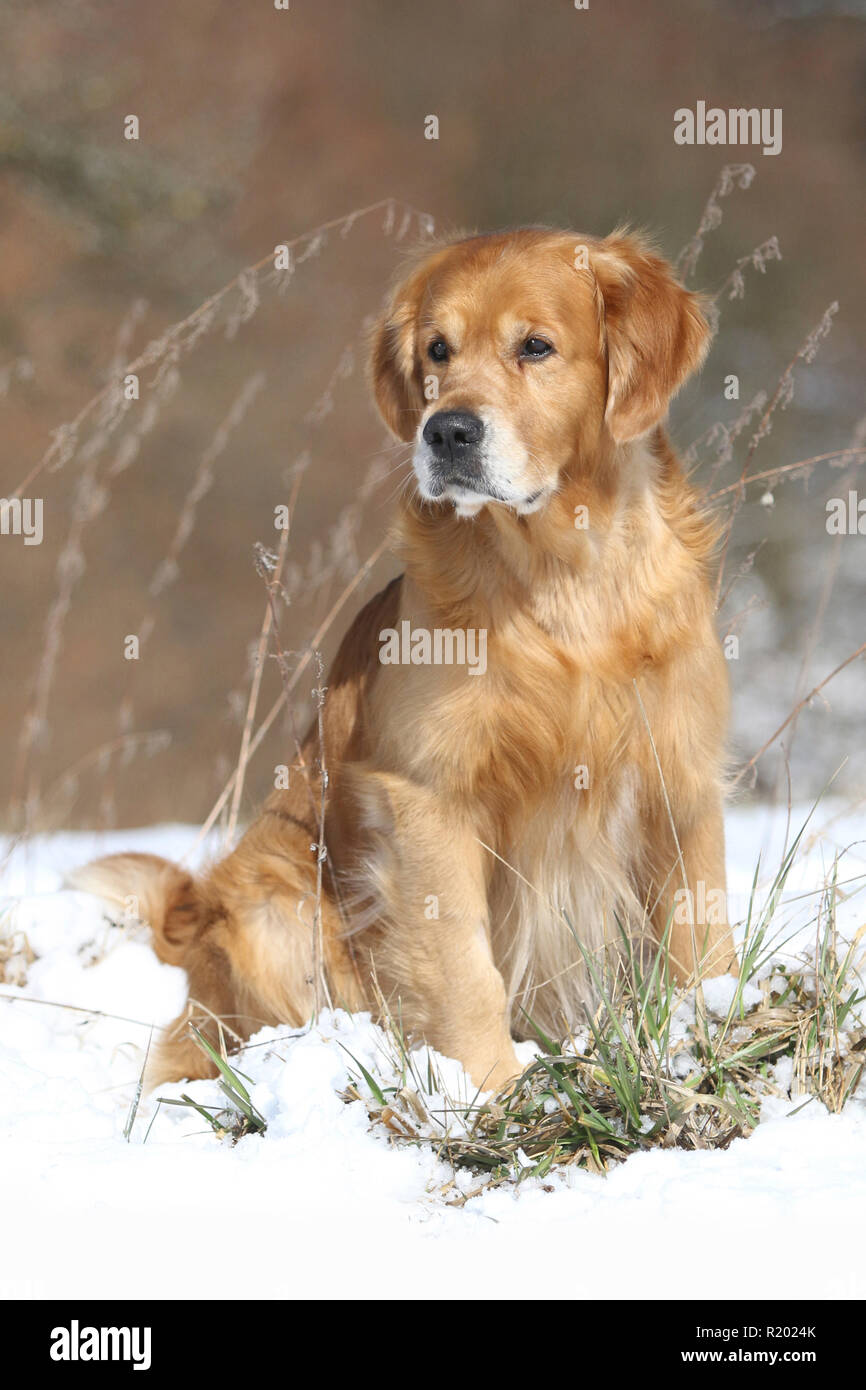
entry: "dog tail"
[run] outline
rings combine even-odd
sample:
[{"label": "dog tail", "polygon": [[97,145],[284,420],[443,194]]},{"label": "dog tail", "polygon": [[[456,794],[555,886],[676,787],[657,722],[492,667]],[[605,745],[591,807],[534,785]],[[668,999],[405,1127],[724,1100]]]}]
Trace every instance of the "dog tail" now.
[{"label": "dog tail", "polygon": [[154,949],[159,959],[169,964],[183,966],[189,947],[198,935],[205,918],[205,903],[193,876],[172,862],[148,853],[127,852],[97,859],[67,875],[64,886],[93,894],[123,909],[125,915],[148,923],[152,929]]}]

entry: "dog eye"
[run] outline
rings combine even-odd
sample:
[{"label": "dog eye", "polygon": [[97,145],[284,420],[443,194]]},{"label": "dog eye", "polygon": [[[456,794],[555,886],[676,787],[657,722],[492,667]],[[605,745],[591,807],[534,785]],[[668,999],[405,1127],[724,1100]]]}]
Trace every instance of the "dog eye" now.
[{"label": "dog eye", "polygon": [[436,339],[428,346],[428,356],[435,362],[445,362],[448,358],[449,352],[447,344],[443,339]]},{"label": "dog eye", "polygon": [[551,344],[545,340],[539,337],[530,337],[524,343],[521,352],[521,356],[528,357],[541,358],[551,354],[554,350]]}]

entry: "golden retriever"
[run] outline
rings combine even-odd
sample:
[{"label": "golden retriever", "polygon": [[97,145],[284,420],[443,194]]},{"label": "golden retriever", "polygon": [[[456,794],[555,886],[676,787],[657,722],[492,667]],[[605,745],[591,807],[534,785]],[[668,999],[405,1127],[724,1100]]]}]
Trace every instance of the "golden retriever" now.
[{"label": "golden retriever", "polygon": [[266,1024],[302,1025],[315,1010],[317,970],[334,1005],[375,1010],[384,998],[409,1033],[462,1062],[477,1085],[496,1088],[520,1071],[511,1038],[532,1035],[528,1020],[561,1037],[592,997],[593,969],[624,935],[661,942],[678,981],[737,968],[726,916],[722,795],[728,684],[708,578],[717,530],[682,471],[662,426],[670,398],[703,360],[710,336],[700,304],[642,238],[619,230],[603,240],[531,227],[428,248],[398,285],[375,330],[371,354],[373,391],[389,430],[412,446],[416,488],[400,502],[393,538],[405,571],[364,607],[345,636],[328,679],[324,724],[326,858],[319,867],[320,739],[314,722],[286,789],[275,792],[235,850],[200,880],[153,856],[129,854],[101,860],[75,875],[72,884],[118,900],[134,896],[161,958],[187,969],[191,1002],[160,1047],[150,1081],[207,1075],[210,1067],[185,1026],[191,1016],[213,1037],[217,1018],[239,1039]]}]

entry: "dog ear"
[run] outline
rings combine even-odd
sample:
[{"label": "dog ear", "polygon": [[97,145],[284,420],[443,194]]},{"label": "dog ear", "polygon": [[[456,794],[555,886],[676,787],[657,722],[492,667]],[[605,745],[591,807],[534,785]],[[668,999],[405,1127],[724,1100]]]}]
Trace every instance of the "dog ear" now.
[{"label": "dog ear", "polygon": [[380,413],[391,432],[404,441],[409,441],[414,434],[415,422],[413,407],[417,393],[413,384],[413,354],[410,346],[407,354],[406,335],[407,324],[404,306],[398,301],[391,304],[376,323],[371,340],[370,371],[374,396]]},{"label": "dog ear", "polygon": [[428,251],[423,260],[394,290],[387,306],[375,325],[370,342],[370,373],[373,391],[380,412],[387,426],[398,438],[407,442],[413,438],[423,406],[423,400],[415,354],[415,328],[429,273],[431,259]]},{"label": "dog ear", "polygon": [[699,295],[688,291],[677,282],[669,264],[654,253],[637,237],[616,231],[598,244],[591,258],[601,304],[608,361],[608,392],[605,418],[613,438],[620,443],[640,436],[659,423],[666,413],[670,400],[688,376],[700,366],[709,347],[710,333]]}]

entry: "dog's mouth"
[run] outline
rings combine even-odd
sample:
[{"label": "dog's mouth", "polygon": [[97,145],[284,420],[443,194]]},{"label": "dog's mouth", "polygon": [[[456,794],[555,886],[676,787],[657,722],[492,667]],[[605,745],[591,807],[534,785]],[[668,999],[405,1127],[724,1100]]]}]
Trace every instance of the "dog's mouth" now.
[{"label": "dog's mouth", "polygon": [[461,513],[466,509],[471,509],[472,515],[488,502],[495,502],[512,508],[520,514],[525,514],[536,510],[549,489],[543,487],[524,496],[509,496],[484,477],[474,477],[455,471],[429,478],[422,488],[422,494],[429,500],[452,500]]},{"label": "dog's mouth", "polygon": [[475,477],[455,471],[444,475],[436,475],[429,480],[428,491],[435,497],[440,497],[448,493],[454,487],[477,495],[490,497],[500,500],[505,500],[492,485],[483,476]]}]

